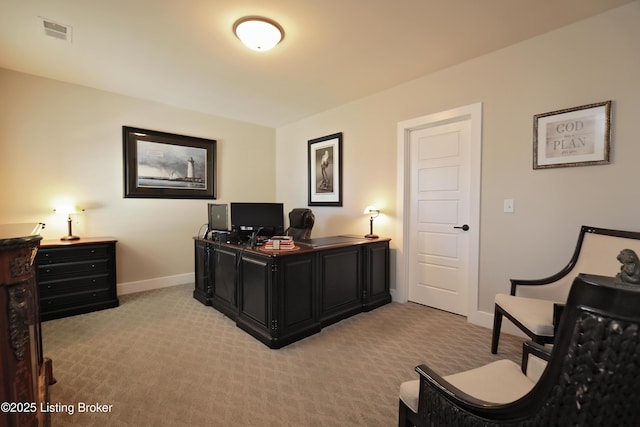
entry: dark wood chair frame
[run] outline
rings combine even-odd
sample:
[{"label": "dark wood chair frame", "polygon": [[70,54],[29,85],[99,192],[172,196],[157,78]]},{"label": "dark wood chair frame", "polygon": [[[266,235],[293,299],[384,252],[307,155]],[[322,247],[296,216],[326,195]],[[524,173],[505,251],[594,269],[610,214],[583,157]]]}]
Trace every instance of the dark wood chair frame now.
[{"label": "dark wood chair frame", "polygon": [[[559,272],[546,278],[530,280],[518,279],[510,279],[511,286],[510,295],[516,296],[517,286],[538,286],[553,283],[557,281],[571,273],[578,260],[584,239],[586,233],[606,235],[610,236],[640,240],[640,233],[635,232],[607,229],[582,225],[580,231],[577,243],[573,254],[568,264]],[[495,305],[491,350],[493,354],[497,353],[498,346],[503,316],[512,322],[530,338],[534,342],[542,345],[546,344],[550,344],[554,342],[554,336],[548,336],[538,335],[528,329],[511,315],[496,304]],[[554,313],[554,326],[558,315]]]},{"label": "dark wood chair frame", "polygon": [[420,421],[417,413],[415,413],[399,398],[399,412],[398,427],[408,427],[421,426]]},{"label": "dark wood chair frame", "polygon": [[[487,426],[577,425],[584,426],[633,426],[640,417],[640,364],[636,349],[640,347],[640,285],[618,284],[616,278],[581,274],[574,280],[558,328],[557,338],[545,370],[533,389],[523,397],[511,403],[499,404],[483,401],[467,394],[453,386],[426,365],[416,367],[420,380],[419,410],[417,414],[400,404],[399,426],[442,426],[446,425]],[[540,345],[531,344],[532,351],[548,354]],[[526,371],[526,361],[522,369]]]},{"label": "dark wood chair frame", "polygon": [[[549,362],[551,355],[551,350],[547,347],[531,341],[525,341],[523,344],[521,367],[522,372],[526,375],[529,361],[529,355],[531,354],[543,360]],[[421,425],[420,419],[417,413],[415,413],[399,398],[399,427],[412,427]]]}]

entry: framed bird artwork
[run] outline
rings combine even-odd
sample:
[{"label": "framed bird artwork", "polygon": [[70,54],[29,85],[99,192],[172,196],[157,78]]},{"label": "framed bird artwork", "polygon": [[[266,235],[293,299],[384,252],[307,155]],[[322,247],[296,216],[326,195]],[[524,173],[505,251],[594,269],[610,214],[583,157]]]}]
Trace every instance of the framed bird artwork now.
[{"label": "framed bird artwork", "polygon": [[342,142],[343,134],[340,132],[334,134],[314,139],[308,141],[308,177],[309,193],[308,206],[342,206]]}]

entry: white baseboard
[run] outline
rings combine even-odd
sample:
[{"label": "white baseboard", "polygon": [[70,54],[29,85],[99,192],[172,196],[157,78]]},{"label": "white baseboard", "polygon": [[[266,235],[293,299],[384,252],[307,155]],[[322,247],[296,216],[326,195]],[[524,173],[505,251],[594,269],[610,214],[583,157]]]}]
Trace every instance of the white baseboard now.
[{"label": "white baseboard", "polygon": [[118,295],[122,295],[157,289],[191,283],[195,283],[195,273],[186,273],[184,274],[157,278],[125,283],[121,283],[117,285],[117,291]]},{"label": "white baseboard", "polygon": [[[481,311],[476,311],[471,313],[467,318],[469,323],[475,324],[489,329],[493,329],[493,323],[494,315],[495,314]],[[503,315],[503,319],[501,327],[501,333],[505,333],[525,338],[528,338],[526,334],[525,334],[510,321],[505,317]]]},{"label": "white baseboard", "polygon": [[[467,318],[469,323],[485,327],[486,328],[493,329],[493,314],[488,312],[480,311],[474,311],[476,312],[471,312]],[[504,324],[507,322],[503,322],[503,327],[507,325]]]},{"label": "white baseboard", "polygon": [[[482,311],[476,311],[470,313],[467,317],[468,322],[477,325],[490,329],[493,329],[493,322],[494,314]],[[503,317],[503,321],[501,327],[501,333],[505,333],[525,338],[529,338],[524,333],[505,317]],[[390,289],[390,293],[394,302],[406,303],[408,301],[402,301],[399,299],[400,293],[394,289]]]}]

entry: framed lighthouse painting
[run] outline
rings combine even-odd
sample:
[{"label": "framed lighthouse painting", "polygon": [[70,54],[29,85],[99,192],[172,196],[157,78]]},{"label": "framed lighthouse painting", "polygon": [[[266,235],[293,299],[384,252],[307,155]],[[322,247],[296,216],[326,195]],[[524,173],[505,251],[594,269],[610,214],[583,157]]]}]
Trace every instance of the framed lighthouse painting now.
[{"label": "framed lighthouse painting", "polygon": [[155,198],[216,199],[216,141],[214,140],[123,126],[124,182],[124,198]]},{"label": "framed lighthouse painting", "polygon": [[308,206],[342,206],[342,133],[340,132],[308,141],[308,179],[309,193]]}]

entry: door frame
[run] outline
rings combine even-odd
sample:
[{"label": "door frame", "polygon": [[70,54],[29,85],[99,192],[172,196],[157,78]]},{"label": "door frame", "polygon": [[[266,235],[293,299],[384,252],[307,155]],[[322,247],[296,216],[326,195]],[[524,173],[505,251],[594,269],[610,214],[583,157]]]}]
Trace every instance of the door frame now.
[{"label": "door frame", "polygon": [[480,211],[481,165],[482,128],[482,102],[465,106],[404,121],[398,123],[397,132],[397,215],[398,227],[396,235],[397,244],[396,265],[396,287],[393,299],[404,304],[408,301],[409,253],[410,213],[410,180],[411,176],[410,153],[410,135],[412,131],[464,120],[471,120],[470,141],[471,145],[470,150],[471,159],[470,174],[470,224],[475,232],[470,235],[470,259],[468,282],[468,320],[473,323],[477,323],[480,314],[478,310]]}]

